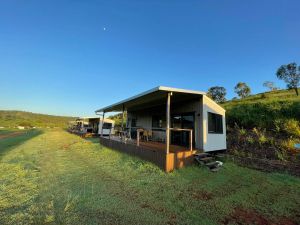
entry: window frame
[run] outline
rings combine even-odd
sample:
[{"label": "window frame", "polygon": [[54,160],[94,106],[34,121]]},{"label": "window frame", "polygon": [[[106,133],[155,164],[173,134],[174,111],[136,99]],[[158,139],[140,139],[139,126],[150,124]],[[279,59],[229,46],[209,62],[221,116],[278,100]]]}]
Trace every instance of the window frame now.
[{"label": "window frame", "polygon": [[112,129],[112,123],[104,122],[102,126],[103,129]]},{"label": "window frame", "polygon": [[[208,120],[207,118],[208,124],[208,133],[211,134],[224,134],[223,119],[223,115],[217,113],[209,112],[208,113]],[[211,128],[210,123],[210,119],[215,120],[211,122],[215,122],[214,123],[214,130],[209,129]]]},{"label": "window frame", "polygon": [[[165,129],[166,124],[165,117],[162,115],[152,115],[152,130],[161,130]],[[157,123],[158,126],[153,126],[157,124],[154,123]]]}]

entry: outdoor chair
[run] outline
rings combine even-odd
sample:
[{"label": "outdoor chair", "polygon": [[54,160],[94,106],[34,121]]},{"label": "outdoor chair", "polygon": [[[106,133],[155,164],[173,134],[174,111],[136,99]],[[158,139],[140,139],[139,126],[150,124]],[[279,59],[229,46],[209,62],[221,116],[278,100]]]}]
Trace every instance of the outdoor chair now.
[{"label": "outdoor chair", "polygon": [[148,130],[147,133],[147,141],[152,140],[152,130]]},{"label": "outdoor chair", "polygon": [[152,131],[150,130],[144,130],[143,132],[142,139],[146,141],[149,141],[149,138],[151,141],[152,137]]}]

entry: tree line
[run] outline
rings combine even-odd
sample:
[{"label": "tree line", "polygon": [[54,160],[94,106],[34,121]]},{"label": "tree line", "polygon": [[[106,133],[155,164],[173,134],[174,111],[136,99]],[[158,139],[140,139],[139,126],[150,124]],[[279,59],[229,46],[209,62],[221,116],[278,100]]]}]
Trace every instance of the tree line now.
[{"label": "tree line", "polygon": [[[296,63],[288,63],[290,64],[280,66],[277,71],[276,74],[277,78],[284,81],[286,84],[288,89],[294,89],[297,96],[299,95],[298,90],[299,85],[300,81],[300,67],[299,65],[298,67]],[[215,101],[219,103],[225,102],[226,100],[226,96],[227,92],[225,87],[219,86],[215,86],[208,89],[207,95]],[[239,98],[243,98],[247,97],[251,95],[251,89],[249,85],[248,85],[244,82],[238,82],[236,86],[234,88],[235,93],[237,94]],[[274,82],[270,81],[263,82],[263,86],[267,88],[271,91],[279,90],[280,89],[276,86]]]}]

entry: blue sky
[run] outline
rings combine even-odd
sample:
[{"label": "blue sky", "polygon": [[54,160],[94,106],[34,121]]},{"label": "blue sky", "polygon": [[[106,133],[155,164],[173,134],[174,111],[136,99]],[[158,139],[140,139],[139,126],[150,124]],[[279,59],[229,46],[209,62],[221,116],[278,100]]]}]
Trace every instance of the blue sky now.
[{"label": "blue sky", "polygon": [[278,86],[285,87],[284,83],[276,79],[275,72],[280,65],[295,61],[300,65],[300,1],[280,1],[276,0],[264,1],[233,1],[229,0],[197,1],[156,0],[148,1],[139,0],[117,1],[81,1],[77,0],[61,1],[2,0],[0,4],[0,109],[14,109],[58,115],[94,115],[94,110],[159,85],[207,91],[209,87],[217,85],[227,88],[229,100],[235,96],[233,88],[238,81],[249,83],[253,93],[265,91],[261,84],[267,80],[275,81]]}]

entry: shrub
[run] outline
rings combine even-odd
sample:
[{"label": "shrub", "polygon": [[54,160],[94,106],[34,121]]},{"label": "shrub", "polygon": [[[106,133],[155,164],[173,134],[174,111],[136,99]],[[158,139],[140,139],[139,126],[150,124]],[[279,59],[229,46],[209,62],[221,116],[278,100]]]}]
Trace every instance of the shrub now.
[{"label": "shrub", "polygon": [[282,120],[278,119],[277,119],[275,120],[274,121],[274,130],[276,133],[280,133],[281,132],[282,124]]},{"label": "shrub", "polygon": [[284,130],[288,135],[296,137],[300,137],[300,129],[299,122],[297,120],[293,119],[289,119],[285,121],[286,122],[282,124],[282,130]]},{"label": "shrub", "polygon": [[250,144],[254,144],[254,142],[255,142],[253,137],[249,136],[247,138],[246,136],[246,141]]},{"label": "shrub", "polygon": [[277,158],[282,161],[286,161],[288,158],[287,152],[285,150],[279,151],[281,150],[277,150],[275,153]]},{"label": "shrub", "polygon": [[288,139],[282,141],[280,146],[281,148],[286,150],[287,151],[292,154],[296,154],[297,152],[297,150],[295,148],[295,144],[297,143],[297,139],[288,138]]}]

